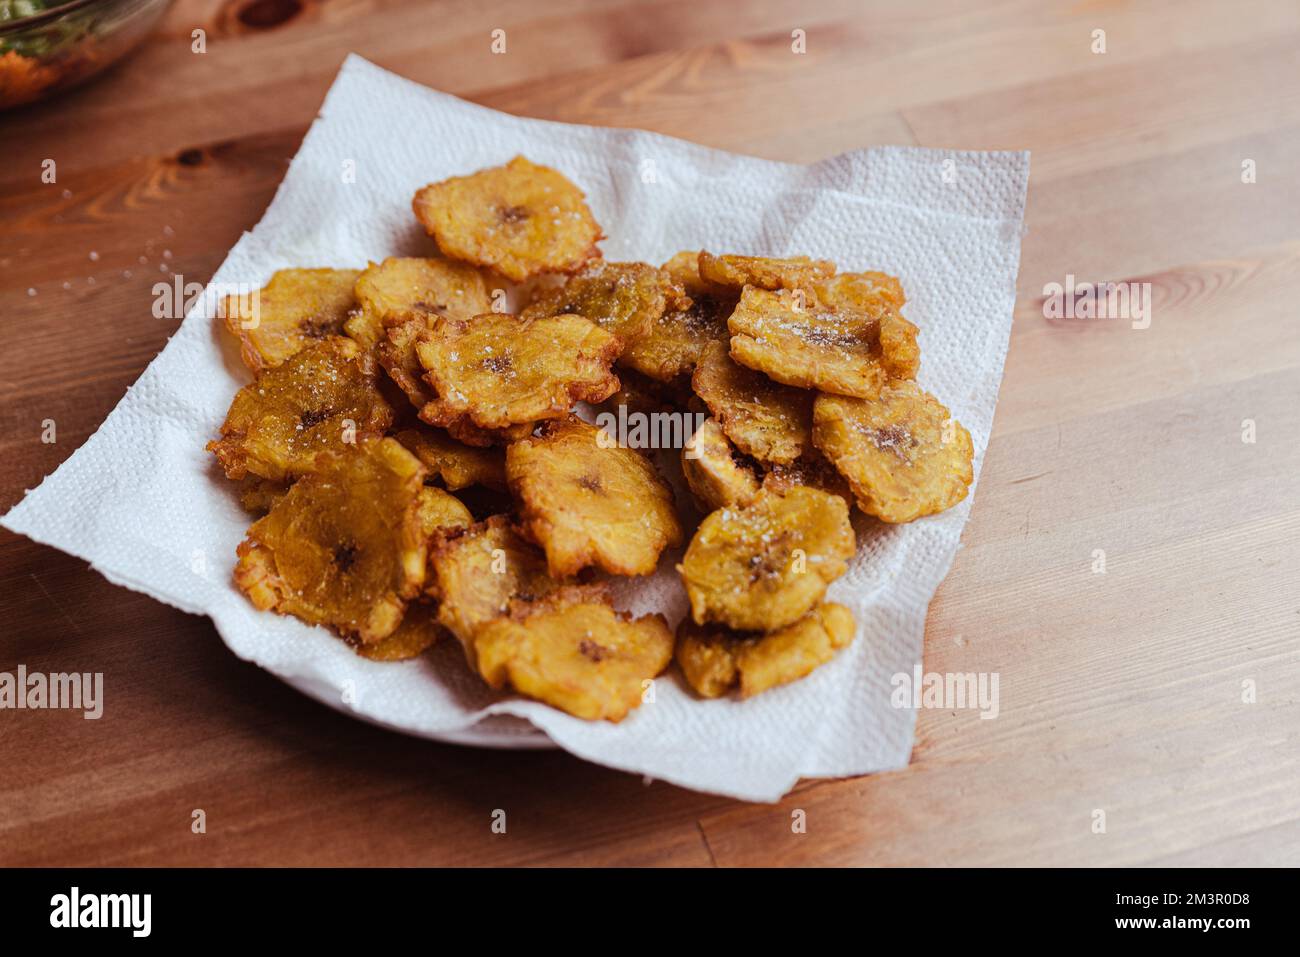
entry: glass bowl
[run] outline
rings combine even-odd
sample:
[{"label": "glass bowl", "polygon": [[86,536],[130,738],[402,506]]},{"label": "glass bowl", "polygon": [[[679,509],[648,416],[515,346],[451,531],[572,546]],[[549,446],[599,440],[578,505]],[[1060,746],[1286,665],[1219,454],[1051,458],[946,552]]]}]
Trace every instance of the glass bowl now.
[{"label": "glass bowl", "polygon": [[[49,8],[14,19],[0,20],[0,110],[31,103],[67,89],[99,73],[124,56],[148,34],[172,0],[69,0],[52,7],[59,0],[44,0]],[[11,12],[24,13],[34,8],[30,0],[0,0],[0,4]]]}]

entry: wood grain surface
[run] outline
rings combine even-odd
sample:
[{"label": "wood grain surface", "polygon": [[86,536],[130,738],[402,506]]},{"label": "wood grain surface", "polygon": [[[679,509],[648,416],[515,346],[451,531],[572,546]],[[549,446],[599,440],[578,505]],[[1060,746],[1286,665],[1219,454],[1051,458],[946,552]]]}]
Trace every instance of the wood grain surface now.
[{"label": "wood grain surface", "polygon": [[[1300,864],[1300,140],[1300,7],[1293,2],[824,2],[420,2],[401,0],[179,0],[137,55],[95,84],[48,104],[0,116],[0,509],[19,501],[93,432],[176,327],[150,315],[151,284],[168,273],[203,282],[264,210],[341,62],[350,50],[424,84],[529,117],[646,128],[774,159],[805,161],[871,144],[1034,151],[1015,324],[996,423],[962,551],[929,611],[925,669],[1000,673],[1001,716],[982,721],[974,710],[922,710],[912,765],[903,772],[803,784],[778,805],[745,805],[594,767],[560,753],[493,753],[412,740],[355,722],[312,702],[225,650],[211,624],[109,584],[79,560],[0,532],[0,670],[105,672],[105,717],[87,722],[76,712],[0,711],[0,864],[837,864]],[[1151,283],[1152,323],[1044,318],[1044,286],[1067,279]],[[507,54],[490,54],[492,30],[506,30]],[[496,808],[510,815],[507,835],[489,829]],[[40,181],[45,158],[57,160],[58,183]],[[806,31],[807,53],[791,52],[793,30]],[[191,833],[192,811],[202,808],[208,831]],[[41,442],[45,419],[57,423],[57,442]],[[206,53],[190,48],[196,28],[206,30]],[[806,812],[806,834],[791,830],[793,811]]]}]

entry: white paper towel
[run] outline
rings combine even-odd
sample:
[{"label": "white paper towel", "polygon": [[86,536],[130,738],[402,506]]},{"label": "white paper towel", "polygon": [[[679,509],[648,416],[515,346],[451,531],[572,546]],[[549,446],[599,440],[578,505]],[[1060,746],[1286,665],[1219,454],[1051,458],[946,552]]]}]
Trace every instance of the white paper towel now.
[{"label": "white paper towel", "polygon": [[[86,559],[107,578],[187,611],[209,616],[232,651],[371,721],[421,734],[457,731],[495,714],[525,717],[565,749],[588,760],[745,800],[777,800],[802,776],[845,776],[905,766],[910,755],[916,713],[890,706],[890,678],[920,661],[926,608],[955,555],[973,497],[940,515],[896,528],[855,517],[859,554],[827,596],[852,607],[860,629],[855,644],[808,678],[747,701],[695,699],[672,672],[657,682],[656,698],[617,725],[579,720],[538,703],[492,693],[467,671],[451,641],[420,661],[392,664],[363,661],[327,631],[254,609],[230,581],[235,550],[250,522],[203,444],[217,433],[234,391],[246,380],[205,297],[88,443],[2,519],[7,528]],[[1029,155],[873,147],[804,167],[733,155],[642,131],[581,127],[504,115],[419,86],[352,56],[340,72],[263,220],[234,247],[212,282],[263,284],[278,269],[294,266],[360,267],[386,256],[427,254],[434,249],[410,213],[411,195],[426,183],[505,162],[518,153],[560,170],[581,186],[606,233],[605,258],[662,262],[680,249],[828,258],[845,270],[878,269],[901,277],[909,300],[904,314],[921,328],[921,383],[940,397],[973,435],[977,477],[990,431],[1011,326]],[[672,555],[656,576],[620,587],[619,602],[634,611],[662,610],[674,625],[686,608]]]}]

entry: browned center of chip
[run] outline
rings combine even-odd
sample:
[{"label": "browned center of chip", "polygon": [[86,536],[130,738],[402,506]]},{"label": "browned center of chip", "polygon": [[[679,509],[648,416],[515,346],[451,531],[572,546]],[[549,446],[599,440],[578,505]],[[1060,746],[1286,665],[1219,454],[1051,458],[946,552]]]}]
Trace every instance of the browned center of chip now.
[{"label": "browned center of chip", "polygon": [[513,363],[510,355],[505,353],[486,357],[481,364],[484,369],[493,373],[500,374],[511,370]]},{"label": "browned center of chip", "polygon": [[518,206],[509,206],[498,208],[498,217],[503,224],[510,225],[514,225],[522,222],[528,219],[530,215],[529,211],[526,207]]},{"label": "browned center of chip", "polygon": [[582,655],[593,662],[599,662],[608,657],[608,650],[599,644],[589,639],[583,639],[579,645],[579,650]]},{"label": "browned center of chip", "polygon": [[304,409],[299,416],[299,420],[302,428],[307,429],[311,428],[328,418],[334,413],[328,409]]},{"label": "browned center of chip", "polygon": [[906,451],[918,444],[906,427],[899,424],[892,424],[883,428],[871,429],[865,429],[864,432],[873,444],[880,450],[890,452],[906,463],[910,459]]},{"label": "browned center of chip", "polygon": [[352,567],[356,560],[358,550],[355,544],[349,543],[341,543],[335,547],[333,559],[336,566],[340,572],[346,573]]}]

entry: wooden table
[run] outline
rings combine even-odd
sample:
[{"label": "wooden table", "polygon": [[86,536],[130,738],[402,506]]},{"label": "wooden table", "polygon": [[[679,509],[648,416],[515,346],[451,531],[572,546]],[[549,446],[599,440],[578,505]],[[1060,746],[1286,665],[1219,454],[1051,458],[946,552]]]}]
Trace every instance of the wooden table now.
[{"label": "wooden table", "polygon": [[[642,127],[761,156],[804,162],[870,143],[1034,151],[1015,327],[999,410],[964,547],[930,610],[924,666],[935,672],[996,671],[1001,675],[1001,717],[985,722],[973,711],[922,711],[912,766],[900,773],[804,784],[777,806],[745,805],[590,766],[560,753],[492,753],[417,741],[377,730],[318,706],[225,650],[211,624],[110,585],[79,561],[2,532],[0,548],[0,669],[106,671],[106,716],[94,722],[70,712],[0,712],[0,864],[364,864],[1300,864],[1300,178],[1300,7],[1291,2],[1000,3],[978,14],[960,0],[926,4],[839,2],[415,2],[411,0],[180,0],[138,56],[99,83],[50,105],[0,117],[0,507],[8,508],[86,440],[176,328],[150,315],[151,286],[162,274],[206,281],[238,236],[258,220],[348,50],[421,82],[509,112],[568,121]],[[1149,281],[1155,302],[1149,329],[1121,320],[1047,320],[1041,308],[1045,283]],[[490,832],[495,808],[508,809],[508,835]],[[506,30],[507,54],[489,53],[494,29]],[[40,182],[45,158],[57,160],[57,184]],[[807,834],[791,833],[793,810],[807,812]],[[806,31],[806,54],[791,53],[792,30]],[[193,29],[206,30],[206,53],[192,53]],[[206,812],[207,833],[191,833],[196,808]],[[57,442],[41,442],[45,419],[56,422]]]}]

